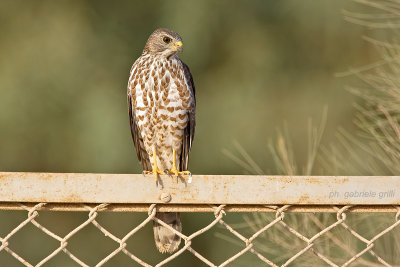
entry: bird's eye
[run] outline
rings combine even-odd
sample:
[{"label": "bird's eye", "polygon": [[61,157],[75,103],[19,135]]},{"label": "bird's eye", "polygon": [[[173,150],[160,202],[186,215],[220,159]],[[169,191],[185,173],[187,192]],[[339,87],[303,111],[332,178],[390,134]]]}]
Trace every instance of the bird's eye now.
[{"label": "bird's eye", "polygon": [[163,38],[163,42],[168,44],[169,43],[171,42],[171,38],[167,36],[164,36]]}]

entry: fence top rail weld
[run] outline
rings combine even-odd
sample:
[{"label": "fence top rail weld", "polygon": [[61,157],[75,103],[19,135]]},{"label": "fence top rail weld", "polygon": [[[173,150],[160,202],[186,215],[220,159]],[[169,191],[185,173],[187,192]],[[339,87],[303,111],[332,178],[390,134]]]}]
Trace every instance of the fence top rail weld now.
[{"label": "fence top rail weld", "polygon": [[[161,176],[157,186],[152,175],[132,174],[57,173],[5,172],[0,172],[0,203],[25,202],[39,203],[38,202],[71,204],[86,203],[139,204],[167,204],[182,210],[181,205],[196,205],[206,211],[208,206],[221,204],[234,205],[367,205],[400,205],[400,176],[270,176],[248,175],[195,175],[178,179],[168,176]],[[143,210],[149,205],[143,205]],[[124,209],[123,205],[119,208]]]}]

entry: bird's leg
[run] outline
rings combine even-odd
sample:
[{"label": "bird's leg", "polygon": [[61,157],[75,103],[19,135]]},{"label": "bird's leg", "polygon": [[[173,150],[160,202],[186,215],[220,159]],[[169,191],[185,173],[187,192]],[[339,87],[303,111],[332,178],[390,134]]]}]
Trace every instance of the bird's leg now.
[{"label": "bird's leg", "polygon": [[157,162],[156,150],[157,149],[153,148],[153,164],[152,171],[143,171],[144,174],[154,174],[156,183],[158,180],[158,175],[162,175],[166,173],[158,169]]},{"label": "bird's leg", "polygon": [[177,150],[173,149],[173,165],[170,171],[169,172],[171,176],[172,174],[176,176],[177,178],[180,175],[191,175],[191,172],[189,171],[178,171],[177,167],[176,166],[176,151]]}]

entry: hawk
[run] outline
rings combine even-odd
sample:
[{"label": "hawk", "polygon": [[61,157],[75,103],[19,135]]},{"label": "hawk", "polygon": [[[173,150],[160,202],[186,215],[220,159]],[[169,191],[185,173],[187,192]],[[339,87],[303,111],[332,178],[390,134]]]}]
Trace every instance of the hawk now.
[{"label": "hawk", "polygon": [[[145,174],[153,174],[157,183],[159,174],[173,175],[177,177],[181,175],[190,175],[188,168],[188,161],[194,135],[195,125],[195,89],[192,76],[187,65],[178,58],[177,53],[182,51],[182,38],[176,33],[167,29],[157,29],[149,37],[142,54],[135,62],[131,68],[127,91],[130,122],[132,136],[138,159],[141,163]],[[177,250],[181,241],[179,236],[160,224],[154,222],[153,227],[156,246],[161,253],[167,252],[171,253]],[[182,227],[179,213],[171,212],[167,213],[157,213],[155,216],[181,233]]]}]

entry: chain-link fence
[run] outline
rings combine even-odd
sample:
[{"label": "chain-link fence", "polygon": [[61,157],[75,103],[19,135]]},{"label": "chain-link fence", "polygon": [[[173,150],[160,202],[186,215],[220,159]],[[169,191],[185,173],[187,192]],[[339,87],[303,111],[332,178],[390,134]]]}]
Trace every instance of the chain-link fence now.
[{"label": "chain-link fence", "polygon": [[[52,259],[62,254],[68,256],[72,266],[116,266],[109,263],[120,254],[127,256],[132,263],[141,266],[180,266],[173,263],[184,254],[189,253],[204,266],[241,266],[236,264],[243,257],[250,254],[254,256],[252,263],[246,266],[396,266],[400,266],[400,226],[400,205],[396,203],[376,205],[376,202],[382,202],[382,198],[371,198],[371,190],[368,195],[357,193],[358,199],[351,199],[347,193],[349,205],[338,205],[324,204],[328,199],[321,199],[314,204],[291,204],[273,205],[251,204],[214,204],[210,203],[190,204],[179,203],[165,204],[161,203],[153,204],[148,203],[126,204],[122,203],[96,204],[76,203],[80,196],[76,196],[67,203],[51,203],[17,202],[12,196],[13,192],[6,192],[7,187],[14,186],[9,184],[10,180],[6,182],[0,180],[4,187],[0,194],[0,205],[2,221],[6,218],[8,213],[26,211],[24,218],[15,219],[12,223],[12,227],[6,231],[0,228],[0,253],[7,253],[25,266],[51,266]],[[158,263],[153,259],[144,259],[138,251],[128,247],[128,243],[144,229],[149,229],[155,220],[181,237],[183,241],[179,249],[174,254],[166,254]],[[88,228],[94,226],[95,230],[105,236],[112,244],[113,250],[99,254],[100,259],[94,263],[82,258],[82,251],[78,253],[70,249],[70,241]],[[23,251],[13,248],[14,242],[36,242],[30,237],[15,239],[22,232],[32,231],[32,227],[40,230],[40,234],[56,242],[56,248],[35,262],[25,257]],[[199,230],[178,232],[154,216],[160,211],[180,211],[193,216],[200,212],[212,214]],[[223,229],[225,234],[209,234],[206,238],[231,240],[239,249],[217,263],[205,252],[198,249],[194,244],[199,238],[216,229]],[[128,231],[122,233],[98,220],[98,215],[106,213],[113,215],[123,212],[128,212],[143,215],[144,211],[148,214],[131,226]],[[62,220],[50,227],[37,219],[40,214],[46,213],[50,216],[59,211],[78,213],[87,212],[88,216],[79,220],[74,226],[61,233],[56,229],[62,227]],[[239,212],[248,212],[244,224],[230,223],[227,217],[232,214],[245,214]],[[286,245],[281,247],[275,255],[271,251],[272,247],[267,244],[272,239],[283,239]],[[374,214],[387,219],[384,223],[372,217],[362,217],[356,223],[348,217],[355,214],[360,215]],[[341,239],[339,230],[346,232],[348,238],[359,243],[355,246],[350,246],[348,241]],[[306,215],[307,220],[294,222],[289,216],[294,215]],[[389,198],[395,191],[385,191],[386,202],[397,202]],[[364,201],[362,197],[369,197],[370,205],[350,203]],[[310,265],[309,261],[304,261],[304,257],[317,259],[318,263]],[[367,223],[373,224],[367,232],[359,227]],[[328,191],[331,198],[344,192]],[[278,257],[285,253],[285,249],[292,251],[289,257]],[[145,240],[153,244],[153,238],[151,234]],[[14,200],[5,202],[6,194]],[[330,253],[338,248],[345,252]],[[323,215],[330,215],[329,220],[324,219]],[[397,181],[400,177],[389,177]],[[46,179],[50,186],[53,181]],[[189,222],[183,220],[184,227]],[[386,239],[386,245],[380,241]],[[68,177],[66,173],[59,175]],[[14,184],[20,179],[14,179]],[[387,187],[392,188],[393,184]],[[4,266],[0,261],[0,266]]]},{"label": "chain-link fence", "polygon": [[[155,217],[157,210],[157,205],[153,204],[148,207],[148,216],[137,225],[133,226],[131,230],[123,236],[117,236],[99,223],[96,219],[100,212],[115,210],[115,206],[110,208],[108,204],[93,205],[75,205],[76,210],[87,210],[88,217],[65,235],[61,236],[50,230],[36,220],[41,210],[46,209],[46,203],[30,204],[14,203],[14,208],[27,210],[27,217],[8,233],[0,238],[1,244],[0,251],[4,251],[26,266],[43,266],[58,254],[64,253],[80,266],[91,266],[69,250],[68,245],[69,240],[89,225],[93,225],[108,238],[115,242],[115,250],[107,255],[94,266],[102,266],[120,253],[127,255],[131,260],[142,266],[162,266],[180,256],[183,252],[188,251],[208,266],[227,266],[246,253],[252,253],[258,257],[260,265],[273,266],[296,266],[296,259],[308,252],[322,260],[328,266],[347,266],[355,262],[364,266],[395,266],[395,264],[386,260],[374,251],[375,242],[384,235],[389,234],[400,224],[400,206],[385,206],[375,207],[376,211],[393,212],[393,220],[391,224],[380,230],[368,238],[359,233],[346,223],[347,214],[354,212],[372,211],[373,207],[354,206],[324,207],[328,211],[336,211],[336,220],[329,225],[321,226],[317,233],[312,236],[306,236],[285,222],[285,214],[293,212],[298,212],[305,207],[287,205],[281,206],[265,206],[270,212],[275,211],[275,218],[269,221],[265,221],[265,225],[251,235],[246,236],[240,233],[224,220],[227,210],[236,208],[225,204],[208,208],[213,209],[214,217],[206,226],[190,234],[184,234],[177,231]],[[169,228],[182,238],[184,242],[180,249],[157,264],[153,265],[141,259],[135,252],[126,249],[127,241],[143,228],[152,223],[153,220]],[[192,247],[192,241],[217,225],[221,225],[229,231],[230,235],[242,243],[242,249],[224,261],[218,264],[210,261],[205,254],[201,254]],[[41,230],[43,234],[48,236],[59,242],[59,246],[39,262],[30,262],[10,248],[14,235],[30,224]],[[255,248],[254,241],[278,225],[283,226],[291,238],[303,240],[303,248],[280,265],[269,258]],[[360,251],[352,251],[352,255],[345,259],[344,263],[339,264],[316,248],[318,241],[322,236],[331,235],[331,230],[340,227],[344,228],[356,239],[362,242],[365,247]],[[373,264],[360,258],[367,253],[371,256],[380,264]],[[331,237],[332,244],[340,245],[336,239]],[[67,206],[64,210],[74,210],[74,206]],[[320,207],[308,207],[317,210]],[[153,242],[151,235],[148,242]]]}]

